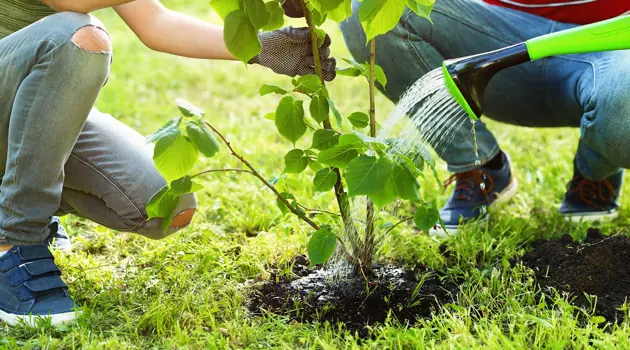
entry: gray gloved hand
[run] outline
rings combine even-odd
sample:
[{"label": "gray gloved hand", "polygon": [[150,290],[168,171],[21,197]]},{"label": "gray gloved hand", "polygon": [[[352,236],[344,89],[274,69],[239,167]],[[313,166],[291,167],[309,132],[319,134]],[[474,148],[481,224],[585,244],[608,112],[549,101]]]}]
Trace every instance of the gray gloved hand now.
[{"label": "gray gloved hand", "polygon": [[[250,64],[257,64],[266,67],[279,74],[287,75],[293,77],[299,75],[316,74],[314,66],[314,57],[312,53],[311,40],[311,35],[308,28],[295,28],[288,26],[275,31],[259,33],[259,36],[262,46],[260,54],[249,61]],[[334,79],[336,75],[335,69],[336,65],[335,59],[330,57],[330,38],[327,34],[325,39],[319,50],[320,57],[324,79],[330,81]]]}]

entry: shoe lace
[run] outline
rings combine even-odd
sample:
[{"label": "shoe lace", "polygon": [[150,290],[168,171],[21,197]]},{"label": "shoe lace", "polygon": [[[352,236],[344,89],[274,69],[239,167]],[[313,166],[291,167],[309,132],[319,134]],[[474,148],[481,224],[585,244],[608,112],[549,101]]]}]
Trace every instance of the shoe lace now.
[{"label": "shoe lace", "polygon": [[567,186],[567,191],[570,193],[578,193],[580,199],[585,203],[591,206],[602,210],[606,208],[595,202],[596,201],[607,203],[613,201],[617,194],[611,182],[607,179],[596,181],[591,180],[576,174]]},{"label": "shoe lace", "polygon": [[477,188],[484,196],[489,204],[490,203],[490,199],[488,195],[494,190],[494,181],[492,177],[487,175],[482,169],[475,169],[467,172],[454,174],[445,181],[443,185],[446,188],[454,183],[456,184],[455,191],[456,195],[455,199],[460,200],[467,200],[471,198],[473,193]]}]

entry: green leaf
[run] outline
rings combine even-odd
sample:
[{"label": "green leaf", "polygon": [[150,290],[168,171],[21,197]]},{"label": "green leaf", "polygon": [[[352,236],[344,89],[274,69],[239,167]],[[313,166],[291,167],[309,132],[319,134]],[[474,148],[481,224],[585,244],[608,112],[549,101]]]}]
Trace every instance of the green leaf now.
[{"label": "green leaf", "polygon": [[434,206],[430,206],[420,205],[417,209],[414,215],[414,221],[417,228],[423,231],[427,231],[432,228],[438,223],[439,219],[439,213],[438,209]]},{"label": "green leaf", "polygon": [[242,0],[245,6],[245,9],[248,16],[252,25],[257,29],[262,28],[268,24],[271,17],[270,13],[267,11],[265,3],[261,0]]},{"label": "green leaf", "polygon": [[387,33],[395,27],[399,22],[405,8],[405,0],[365,0],[360,3],[359,10],[359,19],[362,24],[366,34],[367,42],[378,35]]},{"label": "green leaf", "polygon": [[[312,10],[311,11],[313,24],[317,27],[321,26],[325,21],[326,19],[326,15],[321,14],[320,12],[315,9],[314,9]],[[310,5],[310,1],[308,4]]]},{"label": "green leaf", "polygon": [[260,87],[259,92],[260,96],[262,96],[273,93],[284,95],[288,93],[289,92],[275,85],[264,84]]},{"label": "green leaf", "polygon": [[171,216],[176,207],[178,203],[178,198],[171,191],[168,187],[164,187],[154,195],[150,200],[147,205],[147,212],[149,219],[154,218],[163,218]]},{"label": "green leaf", "polygon": [[290,141],[294,143],[302,137],[306,131],[307,127],[304,121],[303,101],[296,101],[290,96],[286,96],[281,99],[276,110],[276,116],[275,123],[278,129],[279,133]]},{"label": "green leaf", "polygon": [[284,12],[280,6],[279,1],[274,1],[276,0],[265,3],[266,10],[270,13],[270,18],[268,24],[261,29],[264,31],[271,31],[279,29],[284,25]]},{"label": "green leaf", "polygon": [[348,146],[342,146],[338,145],[330,149],[321,151],[318,156],[318,162],[332,166],[340,168],[344,168],[348,166],[349,162],[355,158],[358,157],[359,153],[354,147]]},{"label": "green leaf", "polygon": [[321,29],[317,28],[316,27],[315,32],[317,39],[317,46],[320,47],[324,44],[325,39],[327,35],[325,31]]},{"label": "green leaf", "polygon": [[318,156],[318,161],[324,164],[340,168],[344,168],[348,166],[349,162],[367,149],[367,145],[357,136],[353,134],[344,134],[339,137],[338,143],[335,147],[321,151]]},{"label": "green leaf", "polygon": [[315,94],[324,87],[320,79],[317,75],[310,74],[295,78],[291,81],[294,86],[296,91],[306,94]]},{"label": "green leaf", "polygon": [[240,9],[240,0],[210,0],[210,4],[214,11],[220,16],[222,20],[225,20],[228,14],[232,12]]},{"label": "green leaf", "polygon": [[328,13],[340,6],[343,2],[345,0],[310,0],[309,2],[321,13]]},{"label": "green leaf", "polygon": [[420,185],[417,180],[407,168],[400,165],[396,164],[392,173],[393,183],[397,196],[404,200],[416,201],[420,200],[418,192],[420,188]]},{"label": "green leaf", "polygon": [[365,195],[369,196],[377,192],[381,188],[385,186],[389,180],[393,168],[392,163],[385,157],[378,158],[366,155],[362,155],[351,161],[348,165],[345,178],[347,183],[349,196]]},{"label": "green leaf", "polygon": [[284,173],[291,173],[298,174],[305,170],[308,164],[309,159],[305,154],[303,150],[299,149],[293,149],[286,154],[284,158],[285,162],[285,166]]},{"label": "green leaf", "polygon": [[361,152],[365,151],[368,147],[366,143],[358,134],[351,133],[353,134],[345,134],[340,136],[338,146],[345,146],[350,147]]},{"label": "green leaf", "polygon": [[[290,210],[288,206],[282,201],[278,198],[276,200],[276,204],[283,214],[286,214],[290,212]],[[290,202],[295,200],[295,198],[292,194],[285,192],[281,192],[283,193],[280,193],[282,197],[286,199]]]},{"label": "green leaf", "polygon": [[319,129],[314,132],[312,141],[312,145],[311,147],[320,151],[330,149],[338,144],[340,135],[336,132],[332,130],[324,129]]},{"label": "green leaf", "polygon": [[400,161],[406,165],[406,167],[412,174],[415,177],[421,176],[424,168],[424,160],[420,158],[418,162],[418,157],[414,157],[415,159],[413,160],[409,157],[399,152],[396,152],[396,156]]},{"label": "green leaf", "polygon": [[375,65],[374,70],[375,80],[384,88],[385,88],[387,83],[387,79],[385,74],[383,70],[379,65]]},{"label": "green leaf", "polygon": [[190,139],[194,145],[200,153],[207,157],[212,157],[218,152],[220,147],[218,142],[214,136],[212,132],[205,124],[201,119],[197,122],[189,121],[187,124],[187,134]]},{"label": "green leaf", "polygon": [[590,320],[591,323],[595,324],[599,324],[607,322],[606,318],[602,316],[593,316]]},{"label": "green leaf", "polygon": [[354,67],[348,67],[344,68],[338,68],[335,72],[339,75],[355,77],[361,76],[363,72],[361,69]]},{"label": "green leaf", "polygon": [[203,187],[201,184],[194,182],[190,176],[185,176],[172,182],[170,186],[172,194],[177,197],[184,194],[193,193],[203,189]]},{"label": "green leaf", "polygon": [[271,112],[266,114],[262,117],[269,120],[275,121],[276,118],[275,113],[276,112]]},{"label": "green leaf", "polygon": [[409,9],[419,16],[426,18],[431,22],[430,15],[434,6],[436,0],[407,0],[406,2]]},{"label": "green leaf", "polygon": [[316,172],[322,169],[324,166],[320,163],[315,160],[316,159],[308,158],[308,167],[312,170]]},{"label": "green leaf", "polygon": [[361,64],[352,59],[342,58],[342,60],[354,67],[358,69],[366,76],[367,76],[369,65],[368,63]]},{"label": "green leaf", "polygon": [[367,114],[360,112],[353,112],[348,118],[348,119],[355,128],[364,128],[368,126],[369,124],[369,117]]},{"label": "green leaf", "polygon": [[150,135],[146,138],[146,142],[150,143],[158,141],[163,138],[174,135],[180,133],[178,127],[183,117],[180,117],[172,119],[154,133]]},{"label": "green leaf", "polygon": [[177,103],[179,109],[185,117],[191,117],[196,116],[202,118],[205,114],[205,113],[202,109],[183,99],[179,98],[176,99],[176,105]]},{"label": "green leaf", "polygon": [[375,150],[381,152],[385,151],[389,148],[388,144],[376,138],[375,138],[356,131],[352,134],[354,135],[362,141],[366,146],[369,145]]},{"label": "green leaf", "polygon": [[437,184],[441,186],[442,182],[439,178],[436,168],[436,164],[435,161],[426,147],[419,143],[416,143],[415,146],[416,157],[422,157],[426,163],[432,171],[433,176]]},{"label": "green leaf", "polygon": [[328,98],[321,96],[314,96],[311,100],[310,104],[309,109],[311,115],[317,122],[321,123],[329,117],[329,107]]},{"label": "green leaf", "polygon": [[342,126],[343,122],[343,119],[340,113],[335,106],[332,100],[333,99],[328,98],[328,100],[330,107],[331,111],[332,111],[338,126],[341,130],[343,130]]},{"label": "green leaf", "polygon": [[351,1],[343,1],[341,5],[336,8],[332,11],[328,12],[329,17],[334,21],[338,23],[339,23],[345,20],[352,15],[352,10]]},{"label": "green leaf", "polygon": [[333,188],[337,181],[337,175],[334,171],[329,168],[324,168],[317,172],[314,178],[313,182],[314,184],[314,188],[316,192],[325,192],[329,191]]},{"label": "green leaf", "polygon": [[332,233],[328,228],[322,228],[312,234],[307,245],[307,250],[309,258],[312,264],[322,264],[328,261],[334,252],[337,243],[337,239],[334,233]]},{"label": "green leaf", "polygon": [[370,194],[370,198],[376,206],[381,207],[381,208],[391,203],[398,198],[397,196],[393,181],[393,177],[390,175],[387,181],[381,188],[376,188],[374,193]]},{"label": "green leaf", "polygon": [[228,14],[225,20],[224,29],[224,40],[229,51],[233,56],[246,63],[250,61],[254,57],[261,51],[261,45],[258,38],[258,33],[256,29],[252,24],[246,13],[242,10],[237,10]]},{"label": "green leaf", "polygon": [[153,158],[157,168],[165,178],[169,182],[187,175],[196,163],[198,156],[198,152],[196,147],[189,139],[178,132],[177,134],[160,139],[155,146]]}]

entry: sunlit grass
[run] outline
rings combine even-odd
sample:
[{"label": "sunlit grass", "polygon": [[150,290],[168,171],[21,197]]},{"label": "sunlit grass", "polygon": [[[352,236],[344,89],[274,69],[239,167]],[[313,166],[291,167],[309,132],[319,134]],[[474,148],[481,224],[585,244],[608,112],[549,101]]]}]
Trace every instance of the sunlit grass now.
[{"label": "sunlit grass", "polygon": [[[204,189],[200,194],[200,208],[192,228],[162,241],[150,241],[134,235],[114,232],[72,216],[63,219],[75,241],[75,252],[57,257],[74,298],[83,306],[83,315],[75,325],[54,329],[44,325],[37,329],[0,327],[0,348],[92,348],[96,349],[197,348],[378,348],[523,348],[532,347],[571,348],[630,346],[628,322],[602,330],[593,324],[579,324],[569,303],[560,296],[538,300],[532,274],[521,268],[503,270],[508,260],[524,253],[525,243],[538,238],[556,238],[567,232],[581,239],[587,226],[568,225],[555,213],[572,173],[572,156],[578,140],[577,129],[525,129],[489,122],[503,149],[511,155],[520,187],[518,196],[504,208],[493,211],[490,222],[468,225],[461,235],[446,242],[456,264],[447,266],[439,251],[440,242],[402,226],[389,237],[381,248],[383,259],[410,266],[419,264],[447,270],[450,277],[465,281],[457,304],[447,306],[435,317],[410,330],[394,322],[374,331],[374,338],[362,341],[335,325],[289,323],[277,316],[250,318],[246,312],[247,282],[268,279],[270,265],[289,261],[303,251],[309,229],[290,216],[283,216],[275,206],[275,198],[248,174],[214,174],[203,178]],[[266,176],[271,177],[282,171],[284,155],[292,146],[278,135],[273,124],[261,116],[273,110],[278,98],[273,96],[258,97],[257,89],[262,82],[288,86],[289,80],[257,67],[247,67],[241,63],[192,60],[149,52],[110,10],[98,14],[113,35],[115,56],[112,74],[96,106],[147,135],[178,113],[173,100],[180,96],[206,109],[210,121]],[[330,85],[331,95],[343,115],[367,108],[367,85],[363,80],[342,77]],[[298,176],[292,184],[295,196],[308,207],[335,210],[333,195],[314,193],[309,186],[313,173]],[[168,6],[209,20],[218,21],[205,2],[165,1]],[[430,180],[423,183],[423,197],[442,204],[449,195]],[[218,157],[200,162],[198,170],[238,165],[224,150]],[[602,228],[608,234],[623,230],[629,222],[628,199],[623,199],[622,219]],[[330,24],[334,55],[349,58],[337,29]],[[380,95],[378,101],[379,120],[383,122],[393,105]],[[445,166],[440,164],[440,176],[446,178]]]}]

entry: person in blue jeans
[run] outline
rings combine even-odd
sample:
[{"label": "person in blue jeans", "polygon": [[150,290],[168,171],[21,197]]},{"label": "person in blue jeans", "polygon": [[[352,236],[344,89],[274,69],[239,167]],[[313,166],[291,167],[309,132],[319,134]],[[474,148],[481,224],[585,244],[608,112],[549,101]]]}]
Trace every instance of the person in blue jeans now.
[{"label": "person in blue jeans", "polygon": [[[148,219],[146,203],[167,184],[153,164],[152,157],[153,149],[140,134],[109,115],[96,110],[93,105],[109,74],[112,61],[112,42],[103,24],[87,12],[112,6],[145,45],[154,50],[187,57],[234,60],[223,40],[223,28],[168,9],[155,0],[0,0],[0,159],[0,320],[12,325],[21,322],[32,325],[38,317],[49,317],[53,325],[72,321],[76,316],[76,306],[70,296],[48,246],[67,249],[71,244],[55,215],[75,214],[116,230],[134,232],[157,240],[189,225],[198,202],[193,194],[181,196],[173,220],[166,233],[161,230],[161,219]],[[249,62],[259,64],[281,74],[292,76],[315,73],[309,29],[286,27],[277,31],[259,34],[263,51]],[[335,60],[329,57],[329,37],[320,47],[325,79],[332,80],[335,75]]]},{"label": "person in blue jeans", "polygon": [[[587,54],[559,56],[528,63],[502,71],[491,80],[483,102],[485,114],[488,118],[511,124],[530,127],[580,127],[581,136],[574,160],[574,174],[559,210],[566,218],[574,221],[611,219],[617,217],[617,201],[621,187],[624,168],[630,167],[630,51],[616,51]],[[376,38],[377,62],[388,76],[388,84],[384,94],[394,102],[420,77],[441,65],[444,60],[477,54],[520,43],[532,38],[618,15],[630,10],[630,3],[605,0],[597,1],[570,1],[529,0],[515,1],[491,0],[437,0],[431,17],[433,24],[407,9],[393,31]],[[480,157],[475,156],[470,121],[457,131],[452,143],[440,150],[440,155],[454,174],[449,182],[455,182],[455,189],[440,213],[449,233],[455,233],[462,222],[485,217],[487,207],[516,194],[516,185],[508,156],[500,148],[496,139],[481,121],[475,124]],[[347,46],[357,61],[366,62],[369,56],[365,35],[358,19],[356,0],[353,5],[354,15],[340,25]],[[569,21],[575,19],[574,23],[559,22],[553,18]]]}]

